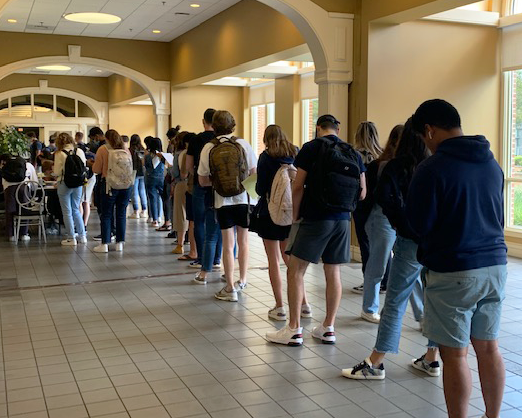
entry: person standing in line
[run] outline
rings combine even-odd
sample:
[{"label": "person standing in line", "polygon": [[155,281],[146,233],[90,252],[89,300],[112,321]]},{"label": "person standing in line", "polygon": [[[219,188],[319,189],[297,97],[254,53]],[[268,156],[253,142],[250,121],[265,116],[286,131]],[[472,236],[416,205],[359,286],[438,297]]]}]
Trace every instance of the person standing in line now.
[{"label": "person standing in line", "polygon": [[364,199],[366,194],[365,168],[360,154],[350,145],[339,138],[340,123],[333,115],[322,115],[317,122],[317,138],[305,144],[297,156],[295,162],[297,173],[293,185],[293,223],[290,241],[287,247],[290,258],[287,276],[290,319],[287,325],[278,331],[267,332],[266,339],[271,342],[299,347],[303,342],[303,330],[300,324],[300,320],[304,290],[304,276],[310,263],[317,264],[322,258],[326,281],[326,317],[322,324],[313,329],[312,336],[323,343],[332,344],[336,341],[334,326],[335,319],[342,295],[340,272],[341,265],[350,262],[350,217],[359,199]]},{"label": "person standing in line", "polygon": [[[343,369],[342,374],[345,378],[360,380],[385,380],[384,358],[387,353],[398,354],[402,325],[402,321],[410,296],[416,294],[417,303],[413,307],[423,312],[422,289],[420,283],[420,274],[423,267],[417,260],[417,243],[418,235],[412,230],[406,211],[405,203],[408,198],[415,199],[416,195],[409,190],[412,177],[418,166],[429,156],[429,152],[422,139],[413,129],[411,117],[406,123],[394,158],[384,167],[375,192],[375,199],[397,234],[385,302],[380,318],[378,333],[374,349],[365,360],[351,368]],[[429,340],[427,352],[421,358],[412,360],[411,366],[433,377],[440,376],[440,366],[437,360],[438,351],[435,343]],[[418,294],[413,293],[420,288]]]},{"label": "person standing in line", "polygon": [[[194,182],[192,194],[192,204],[193,214],[187,213],[188,218],[193,218],[194,234],[198,256],[196,260],[191,260],[190,266],[201,269],[205,242],[206,230],[205,224],[207,219],[205,213],[207,209],[213,210],[213,199],[211,187],[203,187],[199,182],[198,174],[197,174],[201,153],[206,144],[216,137],[212,125],[212,120],[216,110],[209,108],[204,111],[202,122],[204,131],[198,134],[194,139],[190,141],[186,157],[186,164],[189,174],[193,175]],[[214,251],[217,257],[214,261],[214,264],[220,260],[222,249],[221,232],[220,234],[217,222],[214,218],[209,234],[215,238],[215,229],[217,228],[219,233],[215,245],[216,247]],[[188,260],[187,256],[179,258],[183,260]],[[206,284],[206,280],[200,280],[201,284]],[[208,247],[207,251],[211,251]]]},{"label": "person standing in line", "polygon": [[[287,317],[283,301],[283,287],[280,269],[281,257],[288,268],[289,257],[285,252],[291,225],[283,226],[275,224],[271,217],[268,203],[270,199],[274,180],[280,168],[284,166],[294,170],[293,166],[298,150],[296,146],[289,142],[286,135],[279,125],[271,125],[266,128],[263,139],[265,149],[259,158],[257,169],[258,176],[256,186],[256,192],[260,197],[251,217],[251,223],[250,230],[257,233],[263,240],[265,251],[267,255],[269,268],[269,276],[276,303],[275,307],[269,310],[268,317],[274,320],[286,321]],[[302,317],[311,317],[311,308],[307,301],[305,291],[302,304]],[[291,193],[291,181],[288,185]]]},{"label": "person standing in line", "polygon": [[171,170],[172,180],[170,193],[173,198],[174,204],[173,221],[174,219],[174,227],[177,237],[180,237],[175,248],[172,251],[173,254],[184,254],[184,243],[185,235],[188,229],[188,222],[186,214],[186,193],[188,188],[187,184],[188,174],[184,166],[186,153],[189,140],[192,136],[189,132],[184,131],[177,134],[172,148],[172,152],[174,156],[173,162],[173,166]]},{"label": "person standing in line", "polygon": [[[173,205],[174,205],[173,199],[174,197],[171,193],[171,186],[174,180],[172,173],[172,167],[168,167],[165,174],[162,195],[161,194],[163,206],[164,222],[156,231],[161,232],[170,232],[172,229]],[[180,126],[178,125],[174,128],[170,128],[166,134],[168,141],[167,153],[174,154],[176,145],[176,138],[180,130]]]},{"label": "person standing in line", "polygon": [[[377,129],[373,122],[366,121],[359,124],[355,137],[355,148],[361,154],[363,162],[367,169],[370,163],[378,159],[384,151],[379,142],[379,137]],[[356,209],[353,213],[353,217],[357,239],[361,255],[362,267],[363,276],[365,272],[369,256],[370,245],[368,236],[366,232],[365,226],[372,209],[370,201],[364,200],[360,201]],[[381,293],[385,293],[389,270],[389,262],[386,269],[385,276],[381,283],[382,287]],[[363,284],[352,288],[352,292],[358,294],[363,294]]]},{"label": "person standing in line", "polygon": [[84,152],[84,155],[86,153],[88,149],[86,144],[83,142],[84,136],[84,134],[83,133],[78,131],[78,132],[75,133],[75,137],[74,140],[76,144],[76,147],[80,149]]},{"label": "person standing in line", "polygon": [[[57,136],[56,143],[56,147],[53,171],[57,181],[57,191],[67,236],[61,243],[62,246],[75,246],[79,243],[86,244],[87,240],[84,221],[80,209],[82,202],[84,184],[76,185],[70,187],[66,182],[66,168],[68,168],[66,163],[69,156],[76,155],[79,160],[77,164],[81,163],[85,171],[86,158],[84,153],[81,149],[76,147],[74,139],[67,133],[61,133]],[[86,178],[86,173],[84,178],[78,180],[77,183],[82,183]]]},{"label": "person standing in line", "polygon": [[[123,252],[126,233],[126,211],[131,195],[133,183],[132,157],[129,151],[125,149],[124,143],[116,130],[109,130],[106,134],[106,144],[99,147],[96,156],[95,162],[93,166],[93,172],[101,176],[102,179],[99,185],[102,192],[101,199],[102,216],[101,221],[102,243],[94,248],[94,252],[107,253],[109,249],[108,247],[111,241],[111,226],[115,221],[116,227],[116,243],[115,250],[119,252]],[[114,180],[112,174],[116,174]]]},{"label": "person standing in line", "polygon": [[413,127],[423,138],[433,155],[418,168],[413,178],[407,203],[407,213],[411,227],[419,236],[419,261],[427,267],[426,279],[424,335],[439,345],[442,360],[444,364],[443,381],[449,418],[467,418],[472,382],[467,357],[470,340],[477,357],[479,377],[485,406],[485,418],[499,418],[505,383],[505,368],[498,344],[502,305],[507,277],[507,249],[504,239],[504,175],[490,148],[490,144],[483,135],[467,136],[462,132],[460,114],[450,103],[439,99],[425,101],[413,115]]},{"label": "person standing in line", "polygon": [[[129,150],[131,153],[133,161],[133,167],[136,172],[136,176],[133,188],[132,204],[134,212],[130,217],[133,219],[148,218],[147,205],[147,200],[145,188],[144,171],[143,167],[144,149],[139,135],[133,134],[131,137]],[[140,209],[140,204],[141,206],[141,212]]]},{"label": "person standing in line", "polygon": [[[215,112],[212,123],[216,138],[205,145],[201,153],[200,163],[198,168],[199,182],[203,187],[214,186],[214,205],[223,241],[223,260],[227,285],[215,294],[216,299],[233,302],[238,302],[238,293],[245,289],[247,285],[248,253],[248,232],[250,203],[253,203],[241,183],[250,175],[256,173],[257,158],[250,144],[243,139],[238,139],[232,136],[236,126],[235,120],[231,113],[223,110]],[[234,263],[235,229],[237,233],[239,272],[239,280],[234,282]]]},{"label": "person standing in line", "polygon": [[161,199],[163,191],[165,165],[160,155],[162,148],[161,140],[158,138],[153,138],[149,143],[148,151],[145,156],[143,162],[146,172],[146,180],[145,185],[149,201],[152,221],[151,222],[151,227],[159,228],[159,222]]},{"label": "person standing in line", "polygon": [[39,160],[38,156],[39,157],[42,151],[43,147],[43,145],[36,135],[36,133],[32,131],[30,131],[27,135],[30,140],[31,140],[30,149],[30,159],[31,157],[30,163],[34,166],[32,167],[37,168]]}]

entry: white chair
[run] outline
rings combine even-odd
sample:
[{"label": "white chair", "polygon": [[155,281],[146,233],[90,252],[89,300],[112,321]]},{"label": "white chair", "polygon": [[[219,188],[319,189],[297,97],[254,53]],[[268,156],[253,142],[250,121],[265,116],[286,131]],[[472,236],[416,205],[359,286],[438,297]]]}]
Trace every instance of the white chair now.
[{"label": "white chair", "polygon": [[27,226],[38,225],[38,230],[39,240],[43,237],[44,243],[46,243],[46,236],[44,215],[46,214],[45,191],[42,185],[38,182],[26,180],[18,185],[15,196],[17,201],[18,213],[14,216],[15,230],[15,242],[18,243],[21,226]]}]

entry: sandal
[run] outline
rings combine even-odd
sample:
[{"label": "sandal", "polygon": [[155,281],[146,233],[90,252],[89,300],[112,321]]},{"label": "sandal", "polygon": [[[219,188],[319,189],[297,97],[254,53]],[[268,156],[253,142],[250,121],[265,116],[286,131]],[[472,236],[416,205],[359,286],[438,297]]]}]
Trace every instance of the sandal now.
[{"label": "sandal", "polygon": [[170,225],[165,225],[165,224],[160,227],[156,229],[156,231],[161,232],[167,231],[171,231],[172,230],[172,226]]},{"label": "sandal", "polygon": [[190,257],[190,256],[186,254],[187,255],[184,255],[178,258],[178,260],[185,261],[194,261],[198,259],[196,258]]}]

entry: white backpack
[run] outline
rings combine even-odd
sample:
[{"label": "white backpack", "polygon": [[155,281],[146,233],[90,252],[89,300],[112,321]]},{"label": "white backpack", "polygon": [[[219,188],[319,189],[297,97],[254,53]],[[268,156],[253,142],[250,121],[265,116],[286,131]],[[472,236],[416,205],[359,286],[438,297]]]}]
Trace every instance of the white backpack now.
[{"label": "white backpack", "polygon": [[135,176],[135,172],[133,169],[133,163],[131,154],[123,149],[112,149],[108,148],[109,157],[108,158],[108,167],[106,180],[107,188],[117,190],[124,190],[129,188],[134,184]]},{"label": "white backpack", "polygon": [[292,225],[293,217],[292,190],[292,183],[295,179],[297,170],[292,164],[282,164],[276,174],[272,183],[270,197],[268,199],[268,208],[271,219],[276,225],[283,226],[287,226]]}]

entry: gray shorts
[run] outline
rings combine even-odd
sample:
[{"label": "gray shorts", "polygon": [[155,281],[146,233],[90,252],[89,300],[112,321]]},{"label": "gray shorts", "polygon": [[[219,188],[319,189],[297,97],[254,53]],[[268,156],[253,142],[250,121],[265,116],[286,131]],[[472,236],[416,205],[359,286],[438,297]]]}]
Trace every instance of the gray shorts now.
[{"label": "gray shorts", "polygon": [[286,253],[294,256],[300,259],[317,264],[321,258],[324,264],[344,264],[350,262],[350,236],[351,228],[349,220],[328,220],[310,221],[302,220],[301,222],[293,224],[286,250]]},{"label": "gray shorts", "polygon": [[482,340],[494,340],[498,339],[500,324],[502,302],[505,296],[505,287],[507,276],[507,265],[501,265],[457,272],[441,273],[429,271],[426,276],[424,324],[423,333],[430,340],[440,345],[455,348],[463,348],[468,346],[471,338]]}]

